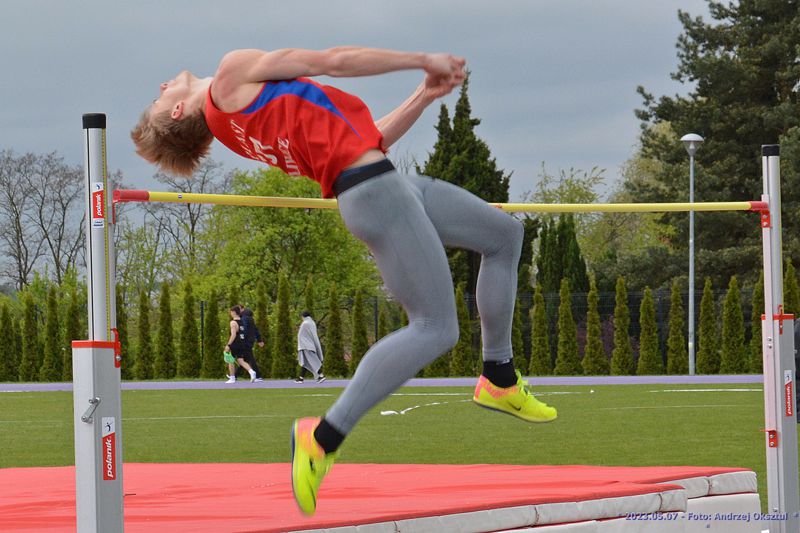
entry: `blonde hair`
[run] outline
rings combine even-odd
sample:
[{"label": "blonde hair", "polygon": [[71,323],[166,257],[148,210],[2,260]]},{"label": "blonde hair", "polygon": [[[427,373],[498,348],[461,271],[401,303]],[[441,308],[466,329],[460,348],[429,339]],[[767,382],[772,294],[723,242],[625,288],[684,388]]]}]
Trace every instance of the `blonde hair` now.
[{"label": "blonde hair", "polygon": [[136,152],[146,160],[157,165],[163,171],[170,174],[185,176],[191,176],[205,156],[209,153],[211,143],[214,138],[207,125],[203,113],[197,113],[178,120],[172,119],[169,110],[151,116],[151,106],[148,106],[131,132],[131,137],[136,147]]}]

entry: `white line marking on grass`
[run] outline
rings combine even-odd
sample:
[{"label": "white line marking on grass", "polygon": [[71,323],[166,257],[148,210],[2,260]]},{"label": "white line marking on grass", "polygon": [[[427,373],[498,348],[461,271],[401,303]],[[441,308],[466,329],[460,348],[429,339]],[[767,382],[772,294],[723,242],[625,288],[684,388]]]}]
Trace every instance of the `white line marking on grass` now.
[{"label": "white line marking on grass", "polygon": [[711,404],[707,405],[681,405],[659,406],[639,406],[617,407],[610,407],[598,408],[598,410],[623,410],[646,409],[665,409],[688,408],[708,408],[731,407],[743,407],[739,404],[728,405],[720,404]]},{"label": "white line marking on grass", "polygon": [[674,389],[656,390],[648,391],[652,393],[665,392],[763,392],[763,388],[711,388],[709,389]]},{"label": "white line marking on grass", "polygon": [[388,410],[380,412],[381,416],[396,415],[403,415],[413,410],[423,407],[442,405],[452,403],[459,403],[468,402],[472,400],[460,400],[456,402],[434,402],[426,404],[418,405],[407,408],[400,411]]}]

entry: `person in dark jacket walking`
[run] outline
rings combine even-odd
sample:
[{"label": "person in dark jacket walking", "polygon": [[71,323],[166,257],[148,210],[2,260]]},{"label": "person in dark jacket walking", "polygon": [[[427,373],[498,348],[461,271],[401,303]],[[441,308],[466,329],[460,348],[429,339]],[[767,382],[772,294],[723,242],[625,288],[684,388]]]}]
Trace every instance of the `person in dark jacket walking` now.
[{"label": "person in dark jacket walking", "polygon": [[263,348],[265,344],[262,339],[254,319],[254,315],[252,310],[240,304],[242,327],[244,328],[246,349],[245,354],[245,360],[252,368],[256,373],[256,377],[255,382],[263,382],[263,376],[259,369],[257,361],[253,353],[253,348],[256,343]]},{"label": "person in dark jacket walking", "polygon": [[[230,330],[230,335],[225,348],[225,353],[231,355],[239,366],[245,368],[250,375],[250,382],[256,381],[256,373],[244,359],[247,348],[245,341],[245,334],[242,326],[241,311],[237,305],[230,309],[230,314],[231,320],[229,324]],[[227,383],[236,383],[235,369],[236,364],[228,362],[229,373]]]}]

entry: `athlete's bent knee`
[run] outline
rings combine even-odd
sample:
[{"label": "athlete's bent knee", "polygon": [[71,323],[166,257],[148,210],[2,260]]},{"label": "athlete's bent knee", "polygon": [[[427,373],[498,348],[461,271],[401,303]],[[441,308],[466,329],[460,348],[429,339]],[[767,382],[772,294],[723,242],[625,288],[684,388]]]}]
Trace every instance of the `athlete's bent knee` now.
[{"label": "athlete's bent knee", "polygon": [[521,247],[524,237],[524,229],[523,225],[520,221],[510,216],[511,222],[508,226],[507,234],[506,232],[507,237],[514,247]]},{"label": "athlete's bent knee", "polygon": [[442,353],[450,350],[455,346],[459,339],[460,333],[458,322],[456,320],[452,321],[448,321],[443,328],[441,336]]},{"label": "athlete's bent knee", "polygon": [[500,255],[510,253],[514,256],[521,251],[524,235],[524,229],[522,223],[518,220],[510,216],[506,216],[504,222],[497,227],[497,233],[493,248],[486,251],[485,255]]},{"label": "athlete's bent knee", "polygon": [[412,321],[410,326],[413,332],[413,338],[424,344],[427,354],[425,357],[427,364],[441,355],[454,347],[459,338],[459,328],[457,320],[454,316],[452,319],[435,319]]}]

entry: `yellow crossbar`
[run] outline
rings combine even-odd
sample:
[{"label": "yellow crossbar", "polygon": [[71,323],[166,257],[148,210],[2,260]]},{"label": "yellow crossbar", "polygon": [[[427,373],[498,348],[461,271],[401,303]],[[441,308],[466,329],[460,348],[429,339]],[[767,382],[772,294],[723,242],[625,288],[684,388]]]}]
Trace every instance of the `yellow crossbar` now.
[{"label": "yellow crossbar", "polygon": [[306,198],[276,197],[238,195],[186,193],[156,192],[150,192],[149,202],[196,203],[222,205],[264,207],[309,208],[328,209],[337,209],[338,205],[335,199]]},{"label": "yellow crossbar", "polygon": [[516,203],[492,204],[508,212],[555,213],[580,213],[603,212],[676,212],[699,211],[758,211],[767,208],[765,202],[756,202],[745,201],[741,202],[712,202],[680,203],[602,203],[580,204],[532,204]]},{"label": "yellow crossbar", "polygon": [[[575,204],[495,203],[490,204],[507,212],[549,213],[631,212],[674,212],[697,211],[763,211],[768,209],[767,203],[758,201],[741,201],[737,202],[656,203],[609,203]],[[327,209],[338,209],[337,200],[331,199],[279,197],[213,194],[141,191],[137,190],[115,190],[114,195],[114,202],[146,202],[191,203],[240,206]]]}]

